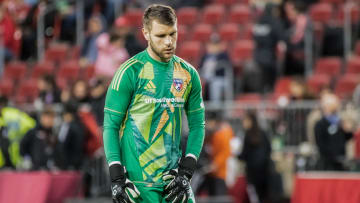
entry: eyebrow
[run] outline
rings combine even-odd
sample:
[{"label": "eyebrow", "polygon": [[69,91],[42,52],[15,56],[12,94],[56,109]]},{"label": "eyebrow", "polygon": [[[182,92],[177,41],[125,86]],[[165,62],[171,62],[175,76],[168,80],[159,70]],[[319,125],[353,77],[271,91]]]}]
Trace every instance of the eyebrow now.
[{"label": "eyebrow", "polygon": [[[155,36],[160,37],[166,36],[168,34],[159,33],[161,34],[155,34]],[[172,35],[176,33],[178,31],[174,31],[169,34],[170,35]]]}]

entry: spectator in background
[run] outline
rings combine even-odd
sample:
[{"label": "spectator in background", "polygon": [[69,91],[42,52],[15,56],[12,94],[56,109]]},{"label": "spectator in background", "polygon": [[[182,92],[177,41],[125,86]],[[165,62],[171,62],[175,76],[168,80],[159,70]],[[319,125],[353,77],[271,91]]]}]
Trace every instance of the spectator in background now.
[{"label": "spectator in background", "polygon": [[340,105],[338,97],[332,93],[328,93],[323,95],[321,99],[322,117],[315,125],[315,134],[316,142],[320,155],[319,166],[321,170],[344,170],[345,150],[345,146],[347,141],[352,138],[352,129],[351,122],[346,121],[341,119],[338,113]]},{"label": "spectator in background", "polygon": [[132,26],[130,21],[125,17],[121,16],[122,17],[117,18],[115,22],[115,26],[116,30],[121,36],[125,36],[125,47],[130,57],[131,57],[140,52],[143,50],[144,50],[144,46],[140,44],[133,31],[131,26]]},{"label": "spectator in background", "polygon": [[5,50],[5,60],[8,61],[12,59],[15,55],[16,51],[16,44],[14,36],[15,34],[15,23],[8,13],[6,8],[3,4],[5,3],[0,3],[0,43],[4,44]]},{"label": "spectator in background", "polygon": [[249,196],[251,200],[257,199],[261,203],[268,199],[269,193],[269,178],[272,165],[271,154],[271,147],[270,142],[267,136],[263,130],[259,127],[258,122],[256,116],[254,112],[247,112],[243,118],[242,123],[243,127],[245,131],[245,135],[243,147],[241,154],[239,155],[239,159],[245,162],[246,166],[246,176],[248,184],[248,188]]},{"label": "spectator in background", "polygon": [[62,91],[61,96],[61,102],[64,104],[70,103],[74,104],[77,108],[76,109],[84,105],[89,104],[89,93],[88,84],[86,81],[82,80],[77,80],[71,89],[72,90],[68,90],[68,89]]},{"label": "spectator in background", "polygon": [[119,34],[115,29],[111,29],[109,34],[105,33],[101,34],[98,38],[96,42],[98,49],[98,56],[95,65],[95,71],[96,75],[102,77],[107,78],[111,78],[116,71],[119,66],[129,58],[129,54],[125,48],[125,40],[124,36]]},{"label": "spectator in background", "polygon": [[305,35],[309,28],[310,27],[310,23],[308,18],[305,14],[305,6],[303,2],[299,1],[295,1],[290,0],[285,3],[285,10],[287,18],[291,25],[289,29],[287,34],[286,41],[287,49],[285,59],[285,69],[284,71],[285,75],[299,75],[303,76],[305,71],[305,55],[304,51],[305,47]]},{"label": "spectator in background", "polygon": [[228,76],[232,76],[232,68],[230,60],[218,35],[217,34],[213,34],[210,39],[210,41],[207,45],[206,49],[207,51],[202,58],[199,66],[200,68],[199,72],[202,78],[206,85],[205,90],[205,98],[211,101],[218,102],[225,99],[233,99],[228,96],[227,97],[226,92],[232,91],[228,89],[233,85],[229,83]]},{"label": "spectator in background", "polygon": [[99,126],[102,126],[103,124],[104,114],[104,110],[105,100],[107,89],[107,82],[101,79],[96,79],[95,81],[91,81],[90,84],[91,87],[90,92],[90,100],[91,110],[94,115]]},{"label": "spectator in background", "polygon": [[298,101],[309,100],[314,98],[310,93],[308,90],[306,83],[302,77],[298,77],[293,79],[290,84],[289,91],[290,92],[289,99],[292,101]]},{"label": "spectator in background", "polygon": [[[307,141],[306,130],[306,122],[308,114],[307,110],[303,110],[299,111],[295,114],[293,108],[284,108],[281,112],[283,118],[291,118],[291,120],[287,119],[284,119],[279,122],[284,125],[287,134],[293,136],[286,136],[286,140],[282,140],[288,145],[297,145],[301,142]],[[300,102],[307,101],[313,99],[313,96],[309,92],[305,80],[301,77],[294,77],[291,81],[289,87],[288,104],[291,104],[293,102]]]},{"label": "spectator in background", "polygon": [[14,168],[14,166],[11,161],[9,152],[10,142],[5,124],[2,118],[0,116],[0,169]]},{"label": "spectator in background", "polygon": [[285,36],[281,22],[278,16],[278,11],[276,7],[271,3],[267,3],[262,15],[254,26],[253,31],[253,35],[256,45],[254,56],[255,62],[259,67],[261,71],[263,86],[263,92],[267,92],[272,90],[277,76],[277,63],[276,56],[277,46],[279,42],[283,40]]},{"label": "spectator in background", "polygon": [[[23,60],[31,59],[35,59],[37,55],[36,43],[37,31],[37,21],[40,10],[45,8],[49,3],[50,5],[50,0],[40,0],[32,6],[23,22],[21,24],[21,42],[20,59]],[[53,37],[54,33],[55,19],[57,14],[57,10],[55,9],[46,13],[44,17],[44,33],[46,38],[48,39]]]},{"label": "spectator in background", "polygon": [[210,159],[210,166],[208,166],[208,173],[205,177],[204,181],[197,192],[200,193],[204,190],[207,190],[209,196],[222,196],[227,195],[227,187],[225,182],[226,176],[227,166],[227,162],[231,155],[231,151],[230,142],[234,135],[233,129],[229,123],[222,119],[222,115],[219,113],[213,113],[207,122],[206,129],[207,134],[205,142],[205,149],[209,155]]},{"label": "spectator in background", "polygon": [[63,116],[62,114],[63,121],[60,127],[60,130],[57,138],[56,151],[55,155],[56,157],[56,164],[60,169],[67,170],[79,170],[82,165],[82,161],[84,157],[85,136],[83,126],[79,119],[77,115],[77,111],[76,106],[71,104],[67,104],[64,109]]},{"label": "spectator in background", "polygon": [[4,2],[4,6],[7,7],[9,13],[16,24],[21,23],[26,17],[27,13],[28,13],[31,6],[31,5],[28,4],[27,0],[9,0],[7,1],[2,1]]},{"label": "spectator in background", "polygon": [[360,104],[360,82],[356,87],[353,94],[353,101],[356,107],[357,105],[359,108]]},{"label": "spectator in background", "polygon": [[55,113],[52,109],[47,107],[42,113],[41,111],[40,119],[40,123],[33,129],[28,132],[21,141],[20,146],[20,152],[22,156],[24,156],[25,161],[30,161],[30,165],[32,170],[48,169],[54,169],[55,167],[54,157],[54,153],[56,142],[56,137],[53,131],[55,117]]},{"label": "spectator in background", "polygon": [[96,15],[100,14],[105,17],[103,18],[106,20],[106,24],[110,25],[113,24],[115,17],[115,2],[113,1],[120,1],[118,0],[86,0],[85,3],[85,18],[88,19],[92,14],[96,14]]},{"label": "spectator in background", "polygon": [[101,33],[103,33],[106,27],[105,21],[101,15],[94,15],[89,19],[88,24],[87,36],[86,36],[84,44],[81,51],[81,62],[82,66],[86,66],[88,64],[95,64],[97,58],[98,52],[98,48],[96,44],[96,40],[97,40]]},{"label": "spectator in background", "polygon": [[17,167],[21,165],[21,157],[19,151],[19,147],[20,141],[27,132],[31,129],[35,127],[36,121],[27,114],[23,112],[18,109],[8,106],[8,101],[6,97],[0,96],[0,119],[2,124],[2,128],[6,128],[6,135],[8,139],[9,143],[8,150],[11,163],[12,167]]},{"label": "spectator in background", "polygon": [[76,39],[76,32],[73,31],[76,27],[76,6],[75,8],[76,1],[72,0],[58,0],[53,2],[55,3],[55,4],[59,13],[58,13],[61,20],[61,24],[59,40],[64,41],[74,44]]},{"label": "spectator in background", "polygon": [[60,101],[60,91],[57,86],[53,75],[45,75],[41,77],[40,77],[37,82],[37,86],[39,91],[38,101],[36,102],[40,102],[41,106],[46,105],[57,103],[61,102]]}]

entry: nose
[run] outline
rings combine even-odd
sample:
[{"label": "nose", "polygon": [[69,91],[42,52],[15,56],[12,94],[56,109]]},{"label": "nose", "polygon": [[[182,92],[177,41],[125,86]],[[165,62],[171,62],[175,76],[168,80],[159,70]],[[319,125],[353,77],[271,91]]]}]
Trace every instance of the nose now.
[{"label": "nose", "polygon": [[171,36],[167,36],[165,39],[165,42],[164,42],[166,46],[170,46],[172,43],[172,37]]}]

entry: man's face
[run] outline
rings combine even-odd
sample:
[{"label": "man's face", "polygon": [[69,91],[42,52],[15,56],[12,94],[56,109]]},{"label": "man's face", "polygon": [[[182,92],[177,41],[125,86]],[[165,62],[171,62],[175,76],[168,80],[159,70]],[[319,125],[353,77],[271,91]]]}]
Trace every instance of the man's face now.
[{"label": "man's face", "polygon": [[152,20],[150,28],[144,28],[143,31],[145,38],[148,42],[148,46],[150,47],[150,52],[151,56],[155,58],[157,60],[164,62],[168,62],[175,53],[177,37],[177,26],[176,22],[175,24],[171,26],[159,23],[157,20]]},{"label": "man's face", "polygon": [[54,123],[54,116],[52,115],[47,114],[43,114],[42,116],[41,114],[41,119],[40,121],[42,126],[47,129],[51,129],[53,127]]}]

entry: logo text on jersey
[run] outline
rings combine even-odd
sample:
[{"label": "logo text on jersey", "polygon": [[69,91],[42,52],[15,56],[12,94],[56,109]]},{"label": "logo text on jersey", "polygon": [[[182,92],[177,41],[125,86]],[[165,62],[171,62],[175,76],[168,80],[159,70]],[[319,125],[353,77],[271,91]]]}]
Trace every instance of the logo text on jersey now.
[{"label": "logo text on jersey", "polygon": [[183,80],[182,79],[174,78],[173,80],[173,84],[175,89],[180,92],[182,90],[183,86]]}]

